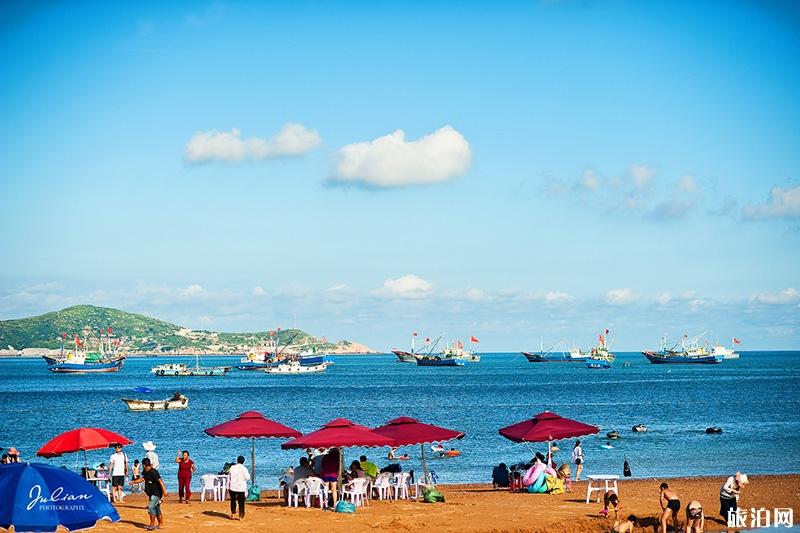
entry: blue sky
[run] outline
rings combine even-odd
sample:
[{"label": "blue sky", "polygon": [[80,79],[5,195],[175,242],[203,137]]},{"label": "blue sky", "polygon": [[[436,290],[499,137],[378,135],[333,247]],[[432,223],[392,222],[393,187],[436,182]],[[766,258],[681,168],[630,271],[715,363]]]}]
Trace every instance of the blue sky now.
[{"label": "blue sky", "polygon": [[381,350],[406,343],[410,330],[452,337],[478,336],[485,350],[514,350],[563,339],[585,345],[607,326],[618,349],[651,347],[665,331],[673,336],[710,330],[714,339],[743,338],[743,349],[800,347],[800,102],[800,16],[791,2],[493,2],[489,3],[245,2],[183,3],[48,3],[0,8],[0,194],[4,200],[0,215],[0,319],[27,316],[78,303],[107,305],[153,315],[191,327],[242,331],[296,325],[318,335],[358,340]]}]

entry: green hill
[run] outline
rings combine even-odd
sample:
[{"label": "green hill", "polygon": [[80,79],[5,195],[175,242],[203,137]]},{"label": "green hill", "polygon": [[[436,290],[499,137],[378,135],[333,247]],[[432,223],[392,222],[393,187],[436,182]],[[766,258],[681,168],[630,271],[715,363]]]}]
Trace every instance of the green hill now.
[{"label": "green hill", "polygon": [[[17,350],[28,348],[45,348],[54,349],[59,347],[61,335],[66,334],[69,342],[76,335],[98,336],[100,331],[112,328],[114,337],[124,339],[125,349],[130,352],[161,352],[190,351],[228,353],[239,352],[266,342],[268,337],[267,332],[251,333],[220,333],[202,330],[192,330],[157,319],[116,309],[86,305],[79,305],[38,316],[20,319],[0,321],[0,350],[10,346]],[[300,330],[289,329],[278,332],[280,343],[304,344],[326,349],[335,346],[329,343],[322,343],[312,336]]]}]

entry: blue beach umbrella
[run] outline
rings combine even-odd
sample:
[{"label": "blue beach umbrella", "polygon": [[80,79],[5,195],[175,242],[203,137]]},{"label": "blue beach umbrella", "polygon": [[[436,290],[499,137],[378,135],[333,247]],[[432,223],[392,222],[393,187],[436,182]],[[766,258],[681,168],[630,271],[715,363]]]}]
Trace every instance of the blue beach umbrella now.
[{"label": "blue beach umbrella", "polygon": [[71,531],[93,527],[98,520],[103,519],[117,522],[120,518],[118,512],[103,493],[79,475],[67,470],[40,463],[15,463],[0,466],[0,499],[3,503],[0,507],[0,527],[8,529],[13,526],[16,532],[54,532],[60,526]]}]

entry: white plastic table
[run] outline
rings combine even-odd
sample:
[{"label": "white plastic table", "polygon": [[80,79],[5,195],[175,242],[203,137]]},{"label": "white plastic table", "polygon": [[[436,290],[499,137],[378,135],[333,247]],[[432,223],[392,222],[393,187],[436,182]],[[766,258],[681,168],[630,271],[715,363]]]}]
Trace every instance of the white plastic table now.
[{"label": "white plastic table", "polygon": [[[618,486],[619,475],[589,475],[587,488],[586,503],[590,503],[592,492],[598,492],[597,501],[600,502],[600,491],[604,493],[610,490],[612,490],[619,495]],[[600,485],[604,482],[604,486]]]}]

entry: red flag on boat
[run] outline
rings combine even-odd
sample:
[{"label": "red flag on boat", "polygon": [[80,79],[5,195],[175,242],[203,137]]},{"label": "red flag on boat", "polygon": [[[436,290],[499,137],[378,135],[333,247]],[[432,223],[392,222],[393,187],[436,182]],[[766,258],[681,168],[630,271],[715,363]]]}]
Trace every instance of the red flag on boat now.
[{"label": "red flag on boat", "polygon": [[425,338],[425,342],[426,344],[430,343],[430,338]]},{"label": "red flag on boat", "polygon": [[605,335],[607,336],[609,334],[609,330],[607,329],[605,329]]},{"label": "red flag on boat", "polygon": [[113,331],[112,327],[108,327],[107,331],[108,331],[109,334],[113,333]]},{"label": "red flag on boat", "polygon": [[474,336],[470,336],[470,342],[477,343],[481,342]]},{"label": "red flag on boat", "polygon": [[457,348],[459,349],[463,349],[463,345],[461,341],[459,339],[457,342]]},{"label": "red flag on boat", "polygon": [[733,341],[736,344],[740,344],[741,342],[740,340],[735,337],[734,336]]},{"label": "red flag on boat", "polygon": [[417,332],[413,332],[412,335],[412,336],[416,336],[414,337],[418,336],[418,333]]}]

